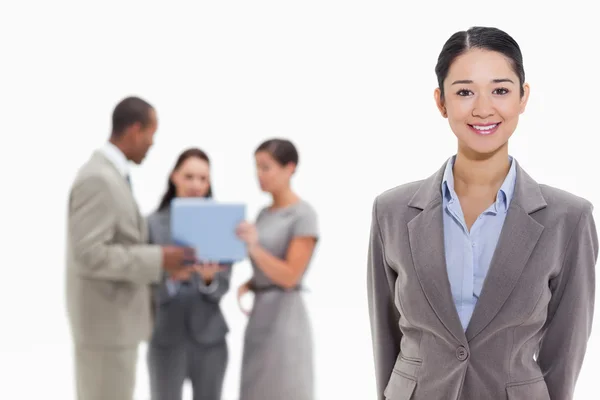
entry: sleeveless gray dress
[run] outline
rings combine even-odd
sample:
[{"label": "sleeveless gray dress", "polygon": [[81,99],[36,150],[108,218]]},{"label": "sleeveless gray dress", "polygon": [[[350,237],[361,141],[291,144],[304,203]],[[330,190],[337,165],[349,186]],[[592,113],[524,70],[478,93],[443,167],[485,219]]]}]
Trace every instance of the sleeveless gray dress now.
[{"label": "sleeveless gray dress", "polygon": [[[244,342],[239,400],[314,400],[313,347],[311,326],[301,290],[285,291],[274,284],[251,260],[253,270],[252,285],[256,288],[253,308],[246,327]],[[258,215],[256,225],[261,246],[277,257],[284,259],[290,241],[296,236],[310,236],[318,238],[319,234],[316,214],[311,205],[302,200],[292,205],[276,210],[262,209]]]}]

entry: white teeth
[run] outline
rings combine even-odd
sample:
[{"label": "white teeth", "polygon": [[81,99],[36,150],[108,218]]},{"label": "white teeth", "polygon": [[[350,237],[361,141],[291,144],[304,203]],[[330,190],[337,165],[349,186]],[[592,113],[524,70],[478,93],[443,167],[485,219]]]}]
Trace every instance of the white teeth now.
[{"label": "white teeth", "polygon": [[492,129],[493,129],[498,126],[498,124],[494,124],[494,125],[481,126],[473,125],[472,126],[476,129],[480,131],[488,131]]}]

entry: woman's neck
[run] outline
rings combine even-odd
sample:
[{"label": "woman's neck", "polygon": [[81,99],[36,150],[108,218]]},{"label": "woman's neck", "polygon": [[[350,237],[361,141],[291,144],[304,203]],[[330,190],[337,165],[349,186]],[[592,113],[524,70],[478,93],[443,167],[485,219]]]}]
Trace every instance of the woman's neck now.
[{"label": "woman's neck", "polygon": [[276,209],[286,207],[291,205],[297,202],[299,198],[289,187],[279,192],[272,194],[273,202],[271,208]]},{"label": "woman's neck", "polygon": [[491,192],[495,193],[499,190],[507,175],[510,168],[510,163],[507,146],[506,146],[488,157],[483,157],[471,156],[467,153],[459,150],[453,168],[453,173],[455,184],[455,190],[458,195],[484,195]]}]

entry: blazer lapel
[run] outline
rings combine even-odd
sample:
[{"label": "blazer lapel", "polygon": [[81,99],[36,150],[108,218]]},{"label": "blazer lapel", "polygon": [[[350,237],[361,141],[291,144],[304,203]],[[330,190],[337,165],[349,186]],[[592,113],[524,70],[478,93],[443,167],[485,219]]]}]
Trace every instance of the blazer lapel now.
[{"label": "blazer lapel", "polygon": [[460,342],[466,345],[466,337],[457,311],[453,299],[447,269],[445,255],[442,202],[441,193],[441,183],[445,166],[445,164],[436,174],[424,181],[420,188],[410,201],[408,206],[422,210],[419,214],[408,223],[409,241],[416,273],[425,294],[430,304],[438,318],[450,333]]},{"label": "blazer lapel", "polygon": [[123,193],[130,199],[133,205],[136,215],[137,227],[143,235],[145,231],[145,222],[142,216],[137,203],[133,194],[132,189],[126,178],[121,175],[121,174],[109,159],[104,156],[101,151],[96,151],[95,156],[99,158],[103,162],[109,166],[114,173],[115,179]]},{"label": "blazer lapel", "polygon": [[515,186],[515,193],[510,205],[482,290],[481,295],[478,301],[466,332],[467,339],[470,341],[478,335],[496,316],[516,285],[524,268],[543,231],[544,227],[529,215],[547,205],[536,182],[523,171],[517,163],[517,178]]},{"label": "blazer lapel", "polygon": [[159,218],[161,230],[161,236],[160,238],[161,242],[166,243],[173,244],[171,236],[170,215],[170,207],[160,211],[158,219]]}]

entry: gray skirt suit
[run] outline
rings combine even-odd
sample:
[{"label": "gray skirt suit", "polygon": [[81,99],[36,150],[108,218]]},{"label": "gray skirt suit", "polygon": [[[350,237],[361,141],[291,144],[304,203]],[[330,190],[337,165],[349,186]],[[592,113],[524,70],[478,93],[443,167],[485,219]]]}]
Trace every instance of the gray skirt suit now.
[{"label": "gray skirt suit", "polygon": [[[199,275],[194,275],[190,282],[178,283],[168,282],[166,275],[158,286],[154,287],[153,300],[154,324],[148,350],[148,366],[152,400],[181,400],[184,380],[189,378],[193,388],[194,400],[220,400],[225,373],[228,362],[228,352],[226,337],[229,330],[219,305],[220,300],[229,288],[231,271],[229,266],[225,271],[217,273],[213,281],[207,286]],[[154,213],[148,216],[149,242],[162,245],[171,244],[170,225],[170,213],[168,208]]]},{"label": "gray skirt suit", "polygon": [[[273,400],[277,399],[296,400],[314,400],[313,353],[312,334],[310,320],[300,288],[293,290],[285,290],[279,287],[264,274],[252,260],[253,275],[251,282],[255,294],[254,305],[245,331],[240,392],[239,400]],[[307,236],[319,238],[316,212],[305,200],[288,207],[275,210],[264,209],[260,211],[256,223],[260,244],[274,256],[284,259],[290,242],[294,237]]]}]

